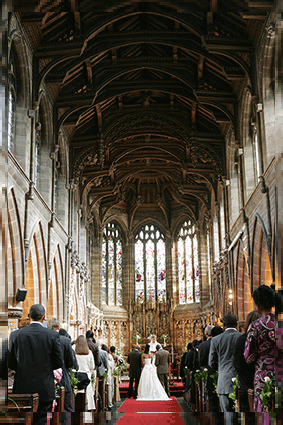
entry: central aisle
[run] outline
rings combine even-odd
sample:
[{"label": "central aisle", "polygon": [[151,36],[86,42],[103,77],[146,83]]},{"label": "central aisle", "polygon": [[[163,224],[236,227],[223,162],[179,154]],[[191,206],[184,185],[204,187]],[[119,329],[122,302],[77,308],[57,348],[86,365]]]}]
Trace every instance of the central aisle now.
[{"label": "central aisle", "polygon": [[185,423],[182,417],[182,410],[175,397],[171,397],[171,399],[167,401],[138,401],[134,399],[126,399],[116,412],[123,413],[123,416],[118,420],[118,425],[135,424],[135,425],[142,424],[147,424],[162,425],[175,423],[173,425],[184,425]]}]

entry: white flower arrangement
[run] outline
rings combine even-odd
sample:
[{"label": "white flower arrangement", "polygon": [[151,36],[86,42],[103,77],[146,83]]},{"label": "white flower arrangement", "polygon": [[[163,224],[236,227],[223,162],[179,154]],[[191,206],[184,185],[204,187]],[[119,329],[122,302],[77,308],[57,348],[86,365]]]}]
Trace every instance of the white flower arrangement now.
[{"label": "white flower arrangement", "polygon": [[270,377],[266,376],[264,379],[264,380],[266,383],[270,381]]}]

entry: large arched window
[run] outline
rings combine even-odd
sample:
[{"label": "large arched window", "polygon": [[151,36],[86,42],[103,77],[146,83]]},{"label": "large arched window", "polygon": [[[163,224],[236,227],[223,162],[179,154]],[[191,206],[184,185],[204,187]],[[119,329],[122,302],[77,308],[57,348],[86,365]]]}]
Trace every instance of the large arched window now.
[{"label": "large arched window", "polygon": [[15,89],[16,85],[14,72],[13,70],[14,68],[12,50],[10,54],[9,73],[9,84],[8,105],[8,147],[9,151],[13,151],[14,147],[15,129],[15,107],[16,97],[15,93],[16,93]]},{"label": "large arched window", "polygon": [[111,222],[104,228],[102,246],[102,304],[121,306],[122,304],[122,242],[119,228],[115,223]]},{"label": "large arched window", "polygon": [[135,296],[136,302],[143,303],[145,299],[154,301],[165,302],[166,300],[166,276],[165,243],[164,236],[156,225],[144,225],[135,236]]},{"label": "large arched window", "polygon": [[198,245],[197,236],[195,232],[195,226],[189,221],[185,221],[179,232],[177,240],[178,269],[179,285],[179,304],[188,304],[196,302],[200,302],[199,285],[199,275],[198,252]]}]

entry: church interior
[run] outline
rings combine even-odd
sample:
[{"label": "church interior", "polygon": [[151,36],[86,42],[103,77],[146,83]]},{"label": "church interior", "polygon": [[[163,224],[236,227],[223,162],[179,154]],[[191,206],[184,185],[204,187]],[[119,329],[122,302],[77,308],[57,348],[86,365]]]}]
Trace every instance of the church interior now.
[{"label": "church interior", "polygon": [[8,329],[11,333],[28,314],[31,305],[38,303],[46,307],[46,318],[56,317],[74,339],[89,329],[108,346],[113,345],[126,354],[137,340],[144,345],[152,333],[162,342],[179,354],[190,340],[201,339],[206,324],[220,324],[227,312],[237,315],[240,331],[248,313],[253,310],[252,291],[261,284],[278,286],[278,205],[276,149],[276,12],[273,2],[207,0],[180,2],[128,2],[94,3],[90,9],[83,0],[78,10],[72,1],[67,7],[58,2],[34,1],[27,6],[16,0],[7,22],[7,170],[7,230],[6,234]]}]

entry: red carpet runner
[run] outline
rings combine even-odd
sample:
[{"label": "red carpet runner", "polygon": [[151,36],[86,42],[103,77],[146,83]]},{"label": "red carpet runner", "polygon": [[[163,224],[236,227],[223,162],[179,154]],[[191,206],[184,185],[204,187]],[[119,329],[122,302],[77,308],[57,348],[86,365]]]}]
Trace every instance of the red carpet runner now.
[{"label": "red carpet runner", "polygon": [[182,410],[174,396],[168,401],[138,401],[134,399],[127,399],[120,407],[117,412],[124,412],[123,417],[118,420],[118,425],[128,425],[132,424],[137,425],[143,425],[147,424],[162,425],[170,424],[179,425],[184,425],[184,420],[180,416],[178,412],[182,412]]},{"label": "red carpet runner", "polygon": [[138,401],[134,399],[128,399],[121,405],[117,411],[118,412],[136,413],[137,412],[182,412],[182,410],[174,396],[170,400],[166,401]]},{"label": "red carpet runner", "polygon": [[[174,382],[174,385],[169,385],[169,389],[170,393],[171,396],[182,397],[183,395],[184,387],[182,382],[176,382],[178,381]],[[129,385],[129,381],[127,381],[119,384],[119,389],[121,397],[127,397],[128,389]]]}]

